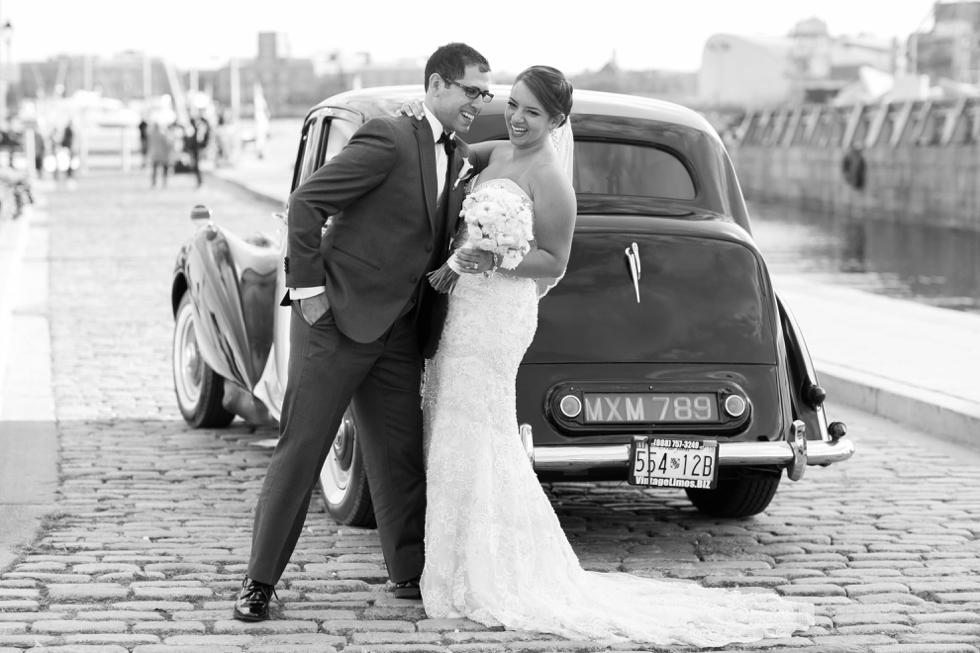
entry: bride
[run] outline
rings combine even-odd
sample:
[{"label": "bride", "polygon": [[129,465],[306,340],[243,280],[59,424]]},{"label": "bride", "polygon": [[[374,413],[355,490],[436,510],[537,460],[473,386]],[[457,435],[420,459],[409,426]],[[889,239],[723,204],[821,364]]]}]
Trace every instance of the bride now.
[{"label": "bride", "polygon": [[[586,572],[581,567],[532,468],[517,432],[515,385],[518,368],[536,330],[540,279],[542,291],[563,274],[569,256],[577,206],[571,183],[571,135],[568,125],[573,89],[558,69],[537,65],[522,72],[515,81],[505,113],[509,140],[472,145],[483,166],[468,192],[493,184],[517,196],[533,210],[535,245],[514,270],[498,269],[489,253],[464,257],[463,272],[450,296],[448,314],[437,353],[426,365],[423,392],[424,430],[428,490],[425,529],[425,566],[420,585],[426,613],[432,618],[466,617],[486,625],[550,633],[574,639],[630,640],[660,645],[718,646],[770,637],[785,637],[814,623],[811,606],[788,602],[776,596],[703,588],[697,584],[647,579],[620,573]],[[419,114],[418,106],[408,105],[404,111]]]}]

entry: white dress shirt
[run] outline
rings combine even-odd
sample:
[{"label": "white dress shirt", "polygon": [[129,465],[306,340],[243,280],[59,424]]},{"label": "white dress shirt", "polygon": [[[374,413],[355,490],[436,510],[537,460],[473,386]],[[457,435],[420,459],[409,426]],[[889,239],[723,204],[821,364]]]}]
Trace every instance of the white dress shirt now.
[{"label": "white dress shirt", "polygon": [[[445,186],[448,162],[448,157],[446,153],[444,145],[438,142],[444,132],[444,127],[432,111],[423,103],[423,109],[426,117],[432,130],[435,147],[435,153],[437,180],[437,198],[442,196]],[[449,138],[455,138],[455,132],[449,134]]]},{"label": "white dress shirt", "polygon": [[[433,135],[436,166],[437,184],[437,197],[441,197],[445,187],[448,162],[448,158],[444,145],[438,142],[444,131],[444,127],[427,105],[423,104],[423,109]],[[314,287],[289,288],[290,300],[300,300],[310,298],[325,292],[325,286],[318,286]],[[450,138],[455,138],[455,132],[450,134]]]}]

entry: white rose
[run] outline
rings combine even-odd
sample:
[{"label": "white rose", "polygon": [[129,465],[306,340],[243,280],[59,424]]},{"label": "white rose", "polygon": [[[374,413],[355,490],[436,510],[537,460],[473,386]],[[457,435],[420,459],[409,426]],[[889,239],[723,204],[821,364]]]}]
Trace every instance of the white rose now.
[{"label": "white rose", "polygon": [[[485,213],[481,213],[480,218],[480,223],[484,228],[491,227],[496,224],[500,218],[500,215],[494,210],[489,210]],[[491,206],[488,202],[486,206]]]},{"label": "white rose", "polygon": [[499,266],[506,269],[513,269],[518,266],[523,257],[522,254],[513,250],[509,250],[504,256]]}]

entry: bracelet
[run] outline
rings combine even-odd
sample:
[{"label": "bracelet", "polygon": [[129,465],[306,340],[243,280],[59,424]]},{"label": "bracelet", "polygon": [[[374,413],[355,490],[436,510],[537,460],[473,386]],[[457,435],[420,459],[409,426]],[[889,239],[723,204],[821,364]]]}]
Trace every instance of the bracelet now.
[{"label": "bracelet", "polygon": [[488,278],[494,273],[496,272],[499,266],[498,254],[494,252],[491,252],[493,263],[492,268],[485,271],[484,274],[485,277]]}]

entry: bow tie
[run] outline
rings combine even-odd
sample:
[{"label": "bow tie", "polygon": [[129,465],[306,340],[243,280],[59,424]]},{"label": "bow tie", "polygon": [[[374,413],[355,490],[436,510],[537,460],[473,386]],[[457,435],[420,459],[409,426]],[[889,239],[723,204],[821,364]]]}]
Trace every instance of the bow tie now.
[{"label": "bow tie", "polygon": [[454,138],[444,131],[437,142],[442,144],[447,155],[450,159],[456,147],[456,143]]}]

